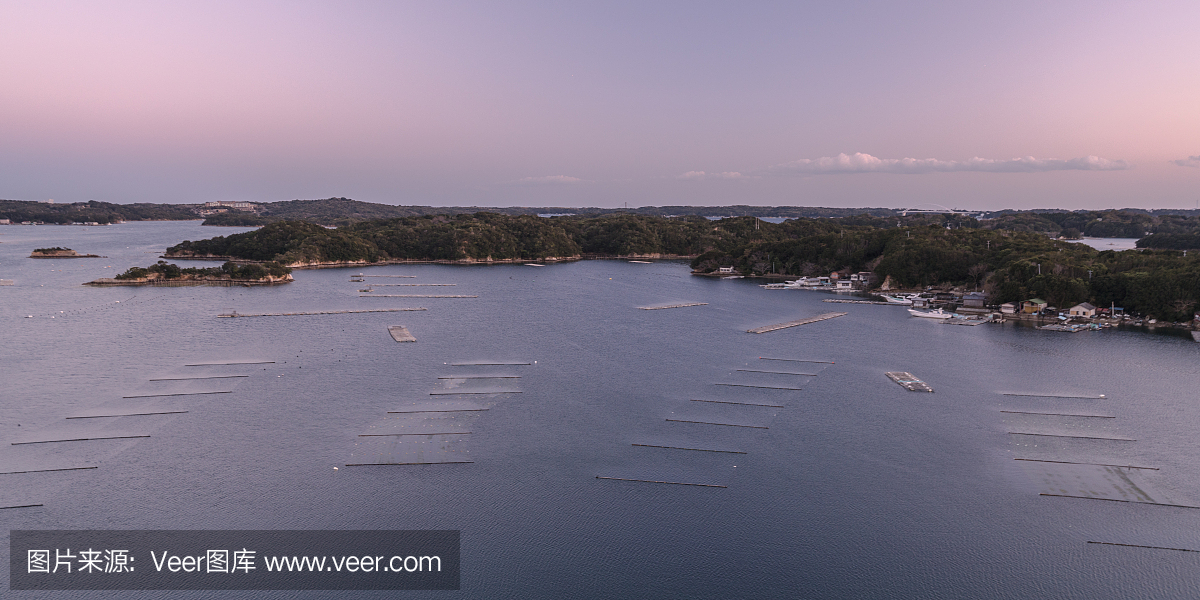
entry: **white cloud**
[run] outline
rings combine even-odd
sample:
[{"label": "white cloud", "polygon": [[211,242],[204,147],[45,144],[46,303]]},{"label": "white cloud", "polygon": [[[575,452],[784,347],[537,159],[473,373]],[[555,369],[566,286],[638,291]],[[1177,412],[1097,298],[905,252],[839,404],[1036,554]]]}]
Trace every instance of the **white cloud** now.
[{"label": "white cloud", "polygon": [[551,176],[527,177],[513,181],[507,182],[507,185],[525,186],[554,185],[573,184],[585,182],[585,180],[579,178],[563,175],[549,175]]},{"label": "white cloud", "polygon": [[679,179],[739,179],[747,177],[739,172],[731,172],[707,173],[704,171],[690,171],[676,177]]},{"label": "white cloud", "polygon": [[1133,165],[1123,160],[1110,160],[1094,156],[1069,159],[1037,159],[1033,157],[1014,158],[1007,160],[986,159],[977,157],[964,161],[950,161],[935,159],[904,158],[900,159],[882,159],[861,152],[850,155],[843,153],[836,156],[813,159],[803,159],[766,168],[762,172],[779,175],[798,174],[871,173],[919,174],[937,172],[993,172],[1018,173],[1075,170],[1104,171],[1130,169]]},{"label": "white cloud", "polygon": [[1180,166],[1196,168],[1200,168],[1200,154],[1195,156],[1190,156],[1185,159],[1176,160],[1171,162],[1176,165]]}]

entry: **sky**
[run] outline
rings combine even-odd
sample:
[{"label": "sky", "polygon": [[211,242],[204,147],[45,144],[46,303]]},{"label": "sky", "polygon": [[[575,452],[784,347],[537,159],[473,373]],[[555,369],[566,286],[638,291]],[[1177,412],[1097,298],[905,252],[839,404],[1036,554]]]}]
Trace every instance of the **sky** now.
[{"label": "sky", "polygon": [[1200,195],[1200,2],[650,2],[261,2],[73,2],[0,0],[0,199],[191,203],[218,200],[269,201],[337,197],[391,204],[457,206],[601,206],[727,205],[998,209],[1197,208]]}]

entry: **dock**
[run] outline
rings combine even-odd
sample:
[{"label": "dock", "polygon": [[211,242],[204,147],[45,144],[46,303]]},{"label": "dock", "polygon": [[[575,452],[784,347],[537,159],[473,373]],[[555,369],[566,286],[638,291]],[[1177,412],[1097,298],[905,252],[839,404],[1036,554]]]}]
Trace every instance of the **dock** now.
[{"label": "dock", "polygon": [[886,372],[886,376],[909,391],[920,392],[931,392],[935,391],[927,384],[908,372]]},{"label": "dock", "polygon": [[388,331],[392,338],[397,342],[417,342],[416,338],[403,326],[397,326],[389,326]]},{"label": "dock", "polygon": [[643,306],[637,308],[644,310],[651,310],[666,309],[699,306],[707,305],[709,303],[703,302],[691,302],[689,303],[683,303],[667,305],[653,306]]},{"label": "dock", "polygon": [[277,313],[242,314],[235,311],[227,314],[220,314],[216,316],[219,318],[261,317],[288,316],[317,315],[364,313],[395,312],[414,311],[424,311],[428,309],[421,307],[415,308],[401,308],[381,309],[359,310],[344,310],[301,312]]},{"label": "dock", "polygon": [[831,312],[821,314],[816,316],[798,320],[746,330],[750,333],[760,334],[792,327],[809,324],[820,321],[843,316],[849,313],[845,312]]}]

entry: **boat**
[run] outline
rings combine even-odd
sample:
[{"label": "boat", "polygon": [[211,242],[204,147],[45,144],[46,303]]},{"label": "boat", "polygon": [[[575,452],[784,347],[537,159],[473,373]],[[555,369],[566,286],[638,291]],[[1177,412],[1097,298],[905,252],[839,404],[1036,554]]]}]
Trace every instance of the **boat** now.
[{"label": "boat", "polygon": [[953,314],[945,311],[941,308],[929,311],[925,311],[914,309],[907,309],[911,316],[917,317],[941,319],[953,318]]},{"label": "boat", "polygon": [[880,294],[881,297],[890,304],[908,306],[912,306],[912,297],[910,296],[903,297],[894,295]]}]

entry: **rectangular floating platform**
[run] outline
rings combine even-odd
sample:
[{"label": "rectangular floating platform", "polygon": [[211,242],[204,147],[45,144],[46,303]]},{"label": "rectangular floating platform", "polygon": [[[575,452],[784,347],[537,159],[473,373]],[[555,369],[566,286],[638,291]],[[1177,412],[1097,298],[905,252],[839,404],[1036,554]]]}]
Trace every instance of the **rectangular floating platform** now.
[{"label": "rectangular floating platform", "polygon": [[824,299],[823,302],[832,303],[855,304],[885,305],[899,305],[884,301],[861,300],[841,299]]},{"label": "rectangular floating platform", "polygon": [[123,396],[122,399],[138,398],[161,397],[183,396],[192,395],[204,395],[215,394],[232,393],[232,391],[214,391],[210,392],[175,393],[139,395],[127,396]]},{"label": "rectangular floating platform", "polygon": [[392,338],[397,342],[417,342],[416,338],[403,326],[389,326],[388,331]]},{"label": "rectangular floating platform", "polygon": [[763,385],[717,382],[713,385],[736,387],[743,387],[752,388],[769,389],[786,390],[799,391],[803,389],[798,387],[777,386]]},{"label": "rectangular floating platform", "polygon": [[37,473],[48,472],[72,471],[79,470],[93,470],[99,468],[95,466],[89,466],[87,467],[78,467],[56,468],[42,469],[6,472],[0,472],[0,475],[15,474]]},{"label": "rectangular floating platform", "polygon": [[665,449],[671,449],[693,451],[697,451],[721,453],[742,454],[748,454],[743,451],[725,450],[717,449],[682,447],[661,445],[634,443],[630,444],[636,447],[641,447]]},{"label": "rectangular floating platform", "polygon": [[430,395],[472,395],[495,394],[500,394],[523,393],[519,390],[494,390],[492,391],[454,391],[430,392]]},{"label": "rectangular floating platform", "polygon": [[272,364],[275,364],[275,361],[247,361],[245,362],[235,362],[213,363],[198,363],[186,364],[183,366],[219,366],[242,365]]},{"label": "rectangular floating platform", "polygon": [[428,461],[424,462],[401,462],[379,463],[348,463],[344,466],[392,466],[415,465],[457,464],[473,464],[475,461]]},{"label": "rectangular floating platform", "polygon": [[781,358],[759,357],[759,360],[784,361],[791,362],[816,363],[819,364],[834,364],[836,363],[833,361],[815,360],[803,359]]},{"label": "rectangular floating platform", "polygon": [[357,277],[391,278],[417,278],[413,275],[357,275]]},{"label": "rectangular floating platform", "polygon": [[684,303],[668,305],[652,306],[643,306],[637,308],[644,310],[653,310],[677,308],[707,305],[709,303],[703,302],[693,302],[689,303]]},{"label": "rectangular floating platform", "polygon": [[473,432],[440,432],[418,433],[401,433],[379,434],[359,434],[359,437],[394,437],[413,436],[436,435],[468,435]]},{"label": "rectangular floating platform", "polygon": [[1200,506],[1194,506],[1142,501],[1099,497],[1048,493],[1039,493],[1040,496],[1069,498],[1107,501],[1169,507],[1196,509],[1200,509]]},{"label": "rectangular floating platform", "polygon": [[472,362],[462,362],[450,363],[451,366],[513,366],[530,365],[533,364],[529,362],[511,361],[494,361],[490,362],[478,361]]},{"label": "rectangular floating platform", "polygon": [[2,279],[0,279],[0,286],[10,286],[15,285],[15,284],[14,280]]},{"label": "rectangular floating platform", "polygon": [[907,372],[886,372],[886,376],[888,377],[909,391],[920,392],[928,392],[932,393],[934,390],[929,385]]},{"label": "rectangular floating platform", "polygon": [[1001,413],[1016,414],[1038,415],[1041,416],[1060,416],[1069,417],[1092,418],[1106,418],[1111,419],[1117,417],[1106,415],[1079,414],[1067,413],[1051,413],[1022,411],[1000,410]]},{"label": "rectangular floating platform", "polygon": [[715,403],[736,405],[753,406],[779,408],[784,408],[786,407],[783,405],[742,402],[730,401],[695,399],[690,399],[690,401],[698,402]]},{"label": "rectangular floating platform", "polygon": [[520,378],[523,376],[507,375],[462,375],[460,376],[440,376],[437,378],[443,380],[474,379],[513,379]]},{"label": "rectangular floating platform", "polygon": [[1017,461],[1036,462],[1061,464],[1084,465],[1132,469],[1153,470],[1159,470],[1159,468],[1142,466],[1124,465],[1080,462],[1048,460],[1042,459],[1018,458],[1013,459]]},{"label": "rectangular floating platform", "polygon": [[434,283],[404,283],[400,284],[372,284],[381,287],[393,286],[414,287],[444,287],[455,286],[458,284]]},{"label": "rectangular floating platform", "polygon": [[1153,549],[1186,552],[1200,552],[1200,550],[1182,548],[1164,547],[1144,545],[1095,541],[1087,541],[1088,544],[1108,545],[1113,546],[1148,549]]},{"label": "rectangular floating platform", "polygon": [[724,426],[761,429],[770,429],[766,426],[760,426],[740,424],[717,422],[709,422],[701,421],[666,418],[666,422],[674,422],[696,424],[700,424]]},{"label": "rectangular floating platform", "polygon": [[1031,393],[1015,393],[1001,392],[1001,395],[1020,397],[1039,397],[1054,398],[1077,399],[1106,399],[1106,395],[1102,394],[1094,396],[1070,395],[1049,394]]},{"label": "rectangular floating platform", "polygon": [[788,372],[766,370],[746,369],[738,369],[735,371],[742,372],[757,373],[780,374],[800,376],[818,376],[814,373]]},{"label": "rectangular floating platform", "polygon": [[301,312],[279,313],[241,314],[235,312],[227,314],[222,314],[216,316],[219,318],[265,317],[286,316],[321,315],[363,313],[395,312],[416,311],[424,311],[428,309],[421,307],[415,308],[401,308],[381,309],[359,310],[344,310]]},{"label": "rectangular floating platform", "polygon": [[387,414],[409,414],[432,413],[468,412],[477,412],[488,411],[488,408],[460,408],[456,409],[421,409],[413,410],[391,411],[387,411]]},{"label": "rectangular floating platform", "polygon": [[127,413],[121,414],[99,415],[71,416],[65,417],[65,419],[79,419],[102,418],[127,417],[132,416],[146,416],[155,415],[178,414],[188,413],[190,411],[184,410],[179,410],[177,411],[145,412],[146,413]]},{"label": "rectangular floating platform", "polygon": [[250,375],[227,375],[225,376],[204,376],[190,377],[168,378],[158,378],[150,379],[147,381],[171,381],[194,380],[216,379],[239,378],[246,378]]},{"label": "rectangular floating platform", "polygon": [[116,436],[89,438],[81,438],[54,440],[43,440],[23,442],[12,442],[11,445],[24,445],[48,443],[74,442],[83,441],[111,440],[116,439],[124,439],[147,438],[152,437],[149,435],[131,435],[129,436]]},{"label": "rectangular floating platform", "polygon": [[746,330],[750,333],[760,334],[807,324],[843,316],[849,313],[841,312],[828,312],[813,317],[772,325]]},{"label": "rectangular floating platform", "polygon": [[430,295],[408,294],[360,294],[359,297],[397,298],[478,298],[478,295]]},{"label": "rectangular floating platform", "polygon": [[1107,440],[1110,441],[1136,441],[1136,439],[1130,438],[1103,437],[1091,436],[1061,435],[1063,434],[1050,434],[1023,432],[1005,432],[1011,435],[1019,435],[1041,437],[1070,438],[1075,439]]},{"label": "rectangular floating platform", "polygon": [[716,488],[728,488],[724,485],[699,483],[683,482],[678,482],[655,480],[651,480],[627,478],[600,476],[596,476],[596,479],[637,482],[665,484],[703,487]]}]

